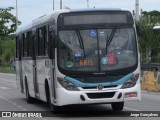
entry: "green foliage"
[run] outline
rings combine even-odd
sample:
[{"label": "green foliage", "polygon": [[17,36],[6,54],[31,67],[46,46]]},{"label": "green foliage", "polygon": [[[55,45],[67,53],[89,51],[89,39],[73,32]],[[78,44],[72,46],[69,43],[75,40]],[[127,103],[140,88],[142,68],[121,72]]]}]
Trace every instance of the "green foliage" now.
[{"label": "green foliage", "polygon": [[155,10],[153,11],[148,11],[150,12],[144,11],[142,13],[143,15],[148,16],[148,15],[153,16],[160,16],[160,12]]},{"label": "green foliage", "polygon": [[11,64],[11,62],[14,58],[15,44],[15,40],[13,36],[7,36],[5,37],[1,37],[0,42],[0,64],[1,64],[9,66],[7,65]]},{"label": "green foliage", "polygon": [[[0,36],[5,36],[11,34],[9,33],[14,33],[16,30],[16,18],[13,14],[9,13],[12,11],[11,10],[15,9],[12,7],[8,7],[10,8],[0,8]],[[19,20],[19,25],[21,23]]]},{"label": "green foliage", "polygon": [[154,30],[153,32],[153,27],[158,23],[160,23],[160,12],[156,11],[152,11],[148,12],[144,11],[146,12],[143,12],[143,15],[140,19],[139,23],[142,27],[143,26],[144,31],[143,32],[143,36],[140,36],[139,39],[140,48],[141,58],[141,62],[143,63],[147,63],[151,60],[148,58],[151,58],[153,53],[156,54],[158,54],[160,51],[159,52],[160,40],[160,32],[159,30],[159,34],[156,34]]},{"label": "green foliage", "polygon": [[[9,7],[7,8],[0,8],[0,65],[5,66],[9,66],[11,65],[14,58],[15,52],[14,53],[15,49],[15,39],[14,35],[11,35],[12,32],[13,34],[16,30],[16,18],[12,13],[11,15],[11,10],[15,9],[13,7]],[[20,22],[19,23],[20,25]]]}]

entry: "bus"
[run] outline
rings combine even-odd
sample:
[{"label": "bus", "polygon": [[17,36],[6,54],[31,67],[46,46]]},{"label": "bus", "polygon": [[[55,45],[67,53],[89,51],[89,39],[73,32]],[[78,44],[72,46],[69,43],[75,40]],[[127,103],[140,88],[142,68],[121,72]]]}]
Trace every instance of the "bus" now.
[{"label": "bus", "polygon": [[138,48],[136,29],[134,20],[130,11],[119,9],[82,9],[80,10],[59,10],[42,16],[33,21],[30,25],[17,30],[16,35],[16,79],[21,93],[25,94],[27,102],[30,103],[37,99],[47,102],[49,105],[51,110],[55,112],[60,110],[61,106],[83,104],[111,104],[112,109],[116,111],[121,111],[124,107],[124,102],[129,101],[141,101],[140,80],[140,56]]}]

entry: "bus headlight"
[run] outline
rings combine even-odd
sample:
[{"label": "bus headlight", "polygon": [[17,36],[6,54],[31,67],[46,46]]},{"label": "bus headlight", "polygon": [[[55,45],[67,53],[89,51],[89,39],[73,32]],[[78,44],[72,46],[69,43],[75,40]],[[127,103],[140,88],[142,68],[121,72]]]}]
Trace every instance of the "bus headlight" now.
[{"label": "bus headlight", "polygon": [[137,81],[139,78],[139,74],[137,74],[135,75],[128,80],[123,84],[121,88],[123,89],[128,88],[134,87],[136,85]]},{"label": "bus headlight", "polygon": [[57,79],[61,86],[65,88],[66,90],[73,91],[79,91],[79,89],[73,84],[68,81],[65,80],[61,78],[57,78]]}]

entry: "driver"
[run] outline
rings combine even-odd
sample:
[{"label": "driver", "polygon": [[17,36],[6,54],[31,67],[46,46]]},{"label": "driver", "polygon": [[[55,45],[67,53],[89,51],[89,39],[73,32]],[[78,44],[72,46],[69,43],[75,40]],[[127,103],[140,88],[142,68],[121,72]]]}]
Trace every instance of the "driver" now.
[{"label": "driver", "polygon": [[117,30],[116,33],[115,33],[113,38],[108,48],[109,52],[110,51],[118,49],[121,49],[126,50],[128,41],[129,37],[128,39],[128,34],[126,30],[122,29],[121,30]]}]

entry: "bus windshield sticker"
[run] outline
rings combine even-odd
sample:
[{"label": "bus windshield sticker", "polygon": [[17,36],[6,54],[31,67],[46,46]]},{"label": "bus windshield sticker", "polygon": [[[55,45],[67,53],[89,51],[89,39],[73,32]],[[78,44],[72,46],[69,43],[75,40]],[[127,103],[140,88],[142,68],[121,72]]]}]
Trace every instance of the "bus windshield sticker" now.
[{"label": "bus windshield sticker", "polygon": [[82,57],[82,53],[78,51],[76,51],[75,50],[74,55],[76,58]]},{"label": "bus windshield sticker", "polygon": [[69,68],[73,67],[73,62],[71,61],[67,61],[66,64],[67,67]]},{"label": "bus windshield sticker", "polygon": [[105,35],[104,31],[101,31],[100,34],[101,37],[105,37]]},{"label": "bus windshield sticker", "polygon": [[79,62],[80,66],[93,66],[93,61],[90,59],[86,59],[84,60],[80,60]]},{"label": "bus windshield sticker", "polygon": [[109,61],[107,57],[103,57],[101,60],[101,63],[105,65],[108,64],[108,60]]},{"label": "bus windshield sticker", "polygon": [[113,65],[117,64],[117,60],[116,53],[114,52],[110,53],[107,54],[108,61],[108,65]]},{"label": "bus windshield sticker", "polygon": [[92,37],[96,37],[97,35],[96,30],[90,30],[90,36]]}]

